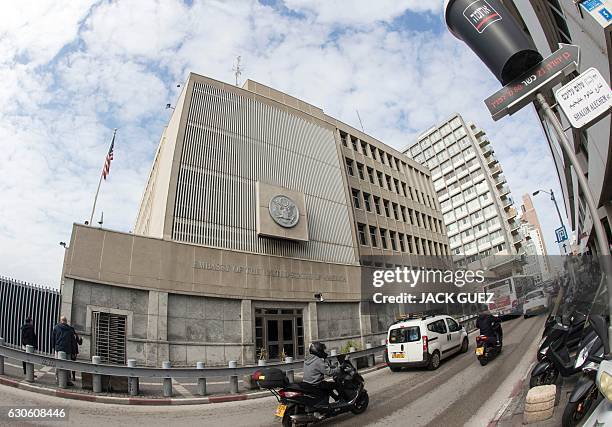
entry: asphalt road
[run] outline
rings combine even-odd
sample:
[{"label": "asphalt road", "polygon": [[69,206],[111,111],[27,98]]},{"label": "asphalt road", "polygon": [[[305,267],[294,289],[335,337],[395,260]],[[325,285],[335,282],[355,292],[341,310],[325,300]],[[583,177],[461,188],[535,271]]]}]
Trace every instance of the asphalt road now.
[{"label": "asphalt road", "polygon": [[[339,425],[414,426],[448,426],[475,425],[474,418],[488,401],[489,408],[497,409],[502,403],[498,390],[502,382],[514,382],[513,376],[518,376],[516,366],[523,366],[533,358],[533,345],[539,338],[544,316],[525,320],[521,318],[504,323],[504,351],[485,367],[481,367],[473,353],[474,339],[470,336],[470,351],[444,360],[437,372],[418,369],[393,373],[386,368],[366,375],[366,386],[370,395],[370,408],[360,416],[346,415],[318,425],[323,426]],[[136,425],[146,423],[146,427],[175,425],[179,426],[204,425],[227,426],[279,426],[279,421],[273,415],[277,403],[273,397],[247,401],[207,405],[185,406],[145,407],[99,404],[77,401],[70,401],[0,386],[0,425],[60,425],[115,426]],[[68,419],[64,422],[10,423],[4,415],[9,407],[65,407],[68,411]],[[478,424],[487,424],[489,419],[477,419]]]}]

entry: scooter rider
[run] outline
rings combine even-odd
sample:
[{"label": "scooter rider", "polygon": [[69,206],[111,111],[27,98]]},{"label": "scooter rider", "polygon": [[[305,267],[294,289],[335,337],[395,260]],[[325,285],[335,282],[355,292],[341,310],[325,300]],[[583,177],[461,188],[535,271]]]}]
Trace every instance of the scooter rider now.
[{"label": "scooter rider", "polygon": [[485,336],[495,338],[497,342],[501,344],[503,338],[503,334],[501,326],[501,319],[497,316],[492,315],[490,312],[486,311],[480,314],[476,322],[476,327],[480,329],[480,334]]},{"label": "scooter rider", "polygon": [[327,357],[325,344],[318,342],[310,343],[309,350],[310,355],[304,362],[303,381],[317,387],[321,390],[330,395],[337,401],[339,399],[339,395],[335,390],[335,385],[333,382],[325,381],[325,378],[333,375],[339,372],[339,367],[333,367],[328,363],[324,362]]}]

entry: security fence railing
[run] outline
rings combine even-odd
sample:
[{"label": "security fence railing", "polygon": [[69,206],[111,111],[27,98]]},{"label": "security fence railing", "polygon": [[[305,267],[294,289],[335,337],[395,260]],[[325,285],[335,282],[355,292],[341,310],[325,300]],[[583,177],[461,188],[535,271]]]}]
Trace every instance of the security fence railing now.
[{"label": "security fence railing", "polygon": [[38,340],[38,349],[39,353],[52,354],[52,329],[58,321],[61,298],[60,291],[4,277],[0,277],[0,334],[5,340],[7,344],[21,346],[21,327],[28,317],[32,317],[35,330]]},{"label": "security fence railing", "polygon": [[[92,386],[94,394],[102,392],[102,377],[107,376],[128,378],[128,393],[133,396],[139,394],[139,378],[163,379],[163,396],[168,397],[172,396],[172,379],[188,379],[197,380],[197,394],[206,395],[206,382],[208,378],[215,378],[224,377],[229,379],[229,393],[238,393],[238,377],[251,375],[264,366],[269,367],[275,367],[285,371],[290,381],[293,381],[295,372],[301,372],[303,368],[303,360],[295,361],[289,357],[284,362],[268,364],[261,360],[257,366],[246,366],[238,367],[236,361],[230,361],[228,367],[205,367],[204,362],[198,362],[196,367],[186,367],[172,368],[170,362],[164,362],[162,368],[148,367],[137,367],[135,360],[129,358],[126,365],[118,365],[102,364],[101,356],[93,356],[91,362],[85,361],[68,361],[65,352],[58,352],[58,359],[36,353],[29,345],[26,351],[6,344],[3,338],[0,338],[0,375],[4,375],[4,362],[6,357],[26,363],[26,381],[35,382],[34,365],[39,365],[53,367],[58,370],[59,388],[67,388],[68,378],[68,372],[73,371],[92,374]],[[386,348],[386,341],[382,340],[380,345],[368,343],[365,350],[351,351],[343,354],[361,366],[374,366],[376,356],[383,354]],[[475,329],[475,314],[457,319],[462,326],[469,332]],[[331,360],[340,356],[335,350],[331,350],[330,355]]]}]

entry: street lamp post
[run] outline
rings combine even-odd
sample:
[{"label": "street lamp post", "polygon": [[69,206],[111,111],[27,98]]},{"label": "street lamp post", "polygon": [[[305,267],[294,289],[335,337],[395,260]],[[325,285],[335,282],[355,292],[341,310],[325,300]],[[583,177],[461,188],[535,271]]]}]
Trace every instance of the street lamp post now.
[{"label": "street lamp post", "polygon": [[554,195],[554,193],[552,189],[549,190],[551,191],[542,190],[538,190],[534,192],[533,191],[533,196],[537,196],[540,193],[545,193],[549,195],[555,206],[557,212],[561,227],[565,226],[564,225],[563,221],[558,205],[557,201]]}]

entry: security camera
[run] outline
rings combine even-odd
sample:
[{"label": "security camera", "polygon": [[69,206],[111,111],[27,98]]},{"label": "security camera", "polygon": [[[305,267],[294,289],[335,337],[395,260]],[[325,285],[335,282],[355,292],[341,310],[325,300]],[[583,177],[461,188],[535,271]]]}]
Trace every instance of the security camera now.
[{"label": "security camera", "polygon": [[322,293],[316,293],[315,295],[314,293],[314,298],[320,302],[324,302],[324,298]]}]

